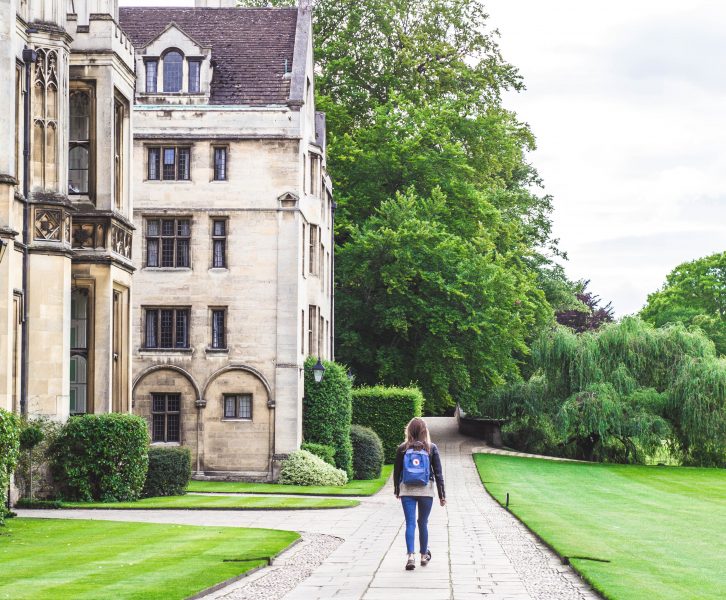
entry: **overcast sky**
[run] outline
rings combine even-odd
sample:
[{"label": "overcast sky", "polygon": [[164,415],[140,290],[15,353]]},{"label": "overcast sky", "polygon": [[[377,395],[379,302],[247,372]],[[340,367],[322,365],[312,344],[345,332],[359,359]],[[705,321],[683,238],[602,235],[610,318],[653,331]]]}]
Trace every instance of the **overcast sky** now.
[{"label": "overcast sky", "polygon": [[571,279],[590,278],[590,289],[613,304],[619,316],[637,311],[676,265],[726,248],[726,3],[714,1],[633,0],[598,3],[568,0],[488,0],[491,24],[501,32],[500,44],[506,59],[520,69],[528,90],[506,98],[506,104],[530,124],[538,140],[538,148],[531,158],[555,200],[554,229],[569,257],[565,267]]},{"label": "overcast sky", "polygon": [[[555,200],[554,231],[570,258],[565,267],[571,279],[591,279],[590,289],[614,305],[618,316],[638,311],[676,264],[726,249],[726,3],[713,0],[613,0],[605,4],[571,0],[487,0],[492,25],[501,31],[500,43],[506,59],[520,69],[528,90],[506,98],[506,104],[531,125],[539,144],[531,158]],[[194,5],[192,0],[121,0],[120,5]]]}]

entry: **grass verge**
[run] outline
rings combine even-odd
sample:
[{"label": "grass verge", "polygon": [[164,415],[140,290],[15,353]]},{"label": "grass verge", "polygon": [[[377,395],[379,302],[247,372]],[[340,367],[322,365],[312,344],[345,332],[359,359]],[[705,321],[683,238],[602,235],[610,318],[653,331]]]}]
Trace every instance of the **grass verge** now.
[{"label": "grass verge", "polygon": [[489,493],[503,505],[510,493],[510,510],[562,556],[568,557],[572,565],[603,595],[614,600],[641,600],[645,598],[676,600],[695,598],[702,600],[721,600],[726,589],[726,570],[722,569],[726,550],[726,470],[715,469],[570,463],[524,458],[480,454],[475,456],[476,466]]},{"label": "grass verge", "polygon": [[299,486],[268,483],[228,482],[220,481],[191,481],[188,487],[188,491],[195,492],[224,493],[273,494],[345,496],[370,496],[379,491],[387,481],[393,469],[393,465],[384,465],[380,478],[373,480],[354,480],[343,486]]},{"label": "grass verge", "polygon": [[98,521],[14,518],[0,532],[0,599],[96,600],[103,597],[124,600],[172,600],[186,598],[218,583],[239,576],[254,568],[268,564],[269,558],[279,553],[300,537],[296,532],[226,527],[206,527]]},{"label": "grass verge", "polygon": [[184,495],[146,498],[133,502],[117,502],[113,503],[93,502],[61,502],[61,508],[80,509],[178,509],[201,510],[264,510],[329,509],[353,507],[359,505],[359,501],[342,498],[308,498],[256,496],[226,496],[218,495],[210,496]]}]

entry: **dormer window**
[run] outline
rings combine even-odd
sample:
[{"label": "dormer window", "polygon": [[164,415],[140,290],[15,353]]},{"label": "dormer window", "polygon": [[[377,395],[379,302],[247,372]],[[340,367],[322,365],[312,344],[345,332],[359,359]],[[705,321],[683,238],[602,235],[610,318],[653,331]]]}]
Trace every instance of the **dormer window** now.
[{"label": "dormer window", "polygon": [[200,93],[200,82],[201,60],[195,59],[189,59],[188,64],[188,93]]},{"label": "dormer window", "polygon": [[158,60],[145,60],[146,76],[146,85],[145,89],[146,93],[157,93]]},{"label": "dormer window", "polygon": [[173,93],[182,91],[183,74],[183,57],[181,53],[175,50],[171,50],[164,55],[163,62],[163,88],[165,93]]}]

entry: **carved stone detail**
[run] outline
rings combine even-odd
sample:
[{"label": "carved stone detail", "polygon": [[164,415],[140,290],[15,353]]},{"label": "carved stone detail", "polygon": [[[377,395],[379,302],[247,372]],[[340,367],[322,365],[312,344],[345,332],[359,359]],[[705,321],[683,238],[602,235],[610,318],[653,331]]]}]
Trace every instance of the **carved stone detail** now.
[{"label": "carved stone detail", "polygon": [[34,238],[38,240],[57,241],[62,241],[62,229],[63,219],[61,210],[43,209],[35,209],[35,219]]},{"label": "carved stone detail", "polygon": [[131,246],[132,236],[131,232],[123,228],[116,224],[112,224],[111,229],[111,250],[116,253],[130,260],[131,258]]}]

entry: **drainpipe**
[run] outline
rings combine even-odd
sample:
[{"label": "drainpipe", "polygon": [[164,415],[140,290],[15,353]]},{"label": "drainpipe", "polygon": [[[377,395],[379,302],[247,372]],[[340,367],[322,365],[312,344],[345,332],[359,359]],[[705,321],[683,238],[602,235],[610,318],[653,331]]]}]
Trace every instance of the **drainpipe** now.
[{"label": "drainpipe", "polygon": [[29,349],[29,326],[28,322],[29,292],[29,231],[30,209],[29,199],[30,191],[30,149],[31,115],[31,65],[37,61],[37,52],[27,47],[23,49],[22,56],[25,66],[25,86],[26,90],[24,102],[23,172],[23,244],[22,277],[23,306],[21,344],[21,376],[20,409],[22,417],[28,414],[28,389],[29,367],[28,361]]},{"label": "drainpipe", "polygon": [[331,205],[331,253],[330,276],[330,309],[331,313],[330,326],[330,360],[334,361],[335,357],[334,350],[334,324],[335,320],[334,311],[334,277],[335,255],[335,215],[337,204],[333,201]]}]

